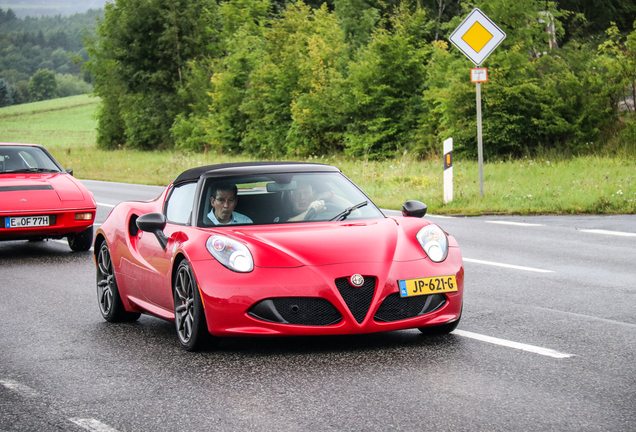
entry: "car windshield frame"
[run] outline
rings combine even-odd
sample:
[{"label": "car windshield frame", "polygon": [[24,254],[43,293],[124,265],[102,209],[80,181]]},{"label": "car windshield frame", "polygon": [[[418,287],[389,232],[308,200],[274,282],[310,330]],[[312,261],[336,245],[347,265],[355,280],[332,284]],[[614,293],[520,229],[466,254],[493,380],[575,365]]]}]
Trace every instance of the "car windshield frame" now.
[{"label": "car windshield frame", "polygon": [[[380,219],[386,217],[382,212],[362,190],[338,170],[313,172],[309,171],[276,172],[221,176],[203,176],[199,181],[197,208],[193,214],[196,215],[195,226],[203,228],[244,225],[258,226],[297,223],[328,222],[337,217],[341,220],[354,221]],[[212,198],[213,184],[222,184],[226,187],[236,185],[238,193],[234,211],[239,214],[236,218],[236,223],[226,224],[217,224],[208,216],[212,210]],[[305,195],[311,194],[313,201],[322,200],[325,208],[310,217],[310,219],[290,220],[306,204],[307,198],[300,204],[294,205],[292,195],[299,193],[299,187],[303,188]],[[307,192],[308,185],[311,185],[312,192]],[[244,217],[249,218],[252,222],[246,223]]]}]

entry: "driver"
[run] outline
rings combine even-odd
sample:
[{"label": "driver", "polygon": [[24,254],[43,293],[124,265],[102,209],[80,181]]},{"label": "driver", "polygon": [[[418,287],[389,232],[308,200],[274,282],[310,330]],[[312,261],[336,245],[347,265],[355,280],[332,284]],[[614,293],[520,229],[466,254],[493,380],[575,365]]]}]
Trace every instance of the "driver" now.
[{"label": "driver", "polygon": [[292,207],[292,212],[295,216],[290,217],[288,221],[300,221],[304,219],[310,209],[312,209],[318,213],[324,211],[326,207],[324,199],[318,199],[312,186],[309,182],[301,180],[297,182],[297,188],[290,193],[290,199]]},{"label": "driver", "polygon": [[291,211],[292,216],[287,219],[289,221],[300,221],[304,220],[310,210],[314,210],[317,214],[327,210],[327,202],[332,202],[337,205],[345,208],[351,205],[347,200],[339,196],[332,191],[328,191],[317,193],[310,182],[306,180],[297,180],[297,188],[290,193]]}]

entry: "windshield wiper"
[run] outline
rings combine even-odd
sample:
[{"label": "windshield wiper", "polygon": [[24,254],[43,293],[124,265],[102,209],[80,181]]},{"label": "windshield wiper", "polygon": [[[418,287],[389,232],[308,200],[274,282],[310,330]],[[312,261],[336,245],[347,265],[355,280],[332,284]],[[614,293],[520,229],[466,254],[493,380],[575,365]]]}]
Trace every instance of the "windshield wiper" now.
[{"label": "windshield wiper", "polygon": [[329,220],[332,221],[340,221],[344,220],[354,211],[368,204],[368,201],[364,201],[360,203],[353,206],[349,207],[331,219]]},{"label": "windshield wiper", "polygon": [[27,168],[15,170],[2,171],[5,173],[56,173],[60,171],[52,169],[44,168],[38,168],[32,167],[34,168]]}]

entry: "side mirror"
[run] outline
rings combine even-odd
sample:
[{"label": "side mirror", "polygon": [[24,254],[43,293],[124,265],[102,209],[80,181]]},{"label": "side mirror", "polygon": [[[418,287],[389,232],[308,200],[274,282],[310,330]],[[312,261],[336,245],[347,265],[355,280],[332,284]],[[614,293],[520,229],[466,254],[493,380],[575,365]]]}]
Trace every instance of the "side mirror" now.
[{"label": "side mirror", "polygon": [[402,207],[402,212],[403,216],[408,217],[416,217],[420,218],[425,216],[427,212],[427,205],[419,201],[413,200],[409,200],[404,203]]},{"label": "side mirror", "polygon": [[72,176],[74,175],[73,173],[73,169],[67,169],[64,171]]},{"label": "side mirror", "polygon": [[137,226],[141,231],[153,233],[161,245],[162,249],[166,249],[168,239],[163,232],[166,224],[166,218],[163,214],[159,213],[149,213],[141,216],[137,218],[136,223]]}]

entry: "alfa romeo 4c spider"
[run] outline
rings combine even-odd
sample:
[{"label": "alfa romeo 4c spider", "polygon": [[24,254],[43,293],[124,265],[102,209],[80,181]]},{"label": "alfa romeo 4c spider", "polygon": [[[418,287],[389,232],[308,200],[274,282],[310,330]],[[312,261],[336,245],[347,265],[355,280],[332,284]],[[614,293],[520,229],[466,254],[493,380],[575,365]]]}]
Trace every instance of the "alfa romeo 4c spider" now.
[{"label": "alfa romeo 4c spider", "polygon": [[446,333],[455,330],[461,318],[464,281],[463,260],[456,240],[440,227],[424,218],[428,207],[419,201],[405,201],[401,216],[387,217],[364,193],[334,166],[306,163],[263,162],[213,165],[194,168],[181,173],[158,198],[145,202],[123,202],[117,205],[97,231],[94,243],[98,305],[105,321],[135,321],[143,312],[175,323],[179,344],[188,351],[214,346],[224,337],[249,336],[285,336],[358,334],[418,328],[422,333]]}]

